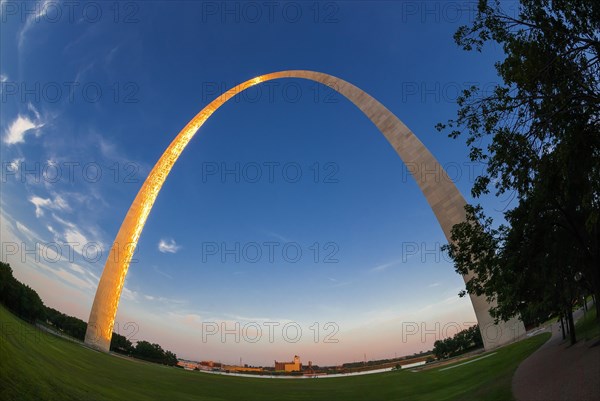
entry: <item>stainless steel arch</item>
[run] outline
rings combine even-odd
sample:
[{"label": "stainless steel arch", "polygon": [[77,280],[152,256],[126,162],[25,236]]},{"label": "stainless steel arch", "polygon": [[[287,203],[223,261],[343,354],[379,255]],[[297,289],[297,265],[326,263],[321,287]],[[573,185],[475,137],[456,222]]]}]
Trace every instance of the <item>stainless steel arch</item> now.
[{"label": "stainless steel arch", "polygon": [[[109,253],[97,290],[90,314],[84,343],[101,350],[108,352],[118,305],[128,268],[143,227],[159,192],[172,167],[188,143],[203,124],[218,108],[235,95],[262,82],[283,78],[299,78],[311,80],[329,86],[350,100],[372,121],[386,138],[409,169],[427,200],[448,240],[453,226],[465,220],[464,199],[454,184],[445,173],[442,167],[423,144],[397,117],[378,101],[357,87],[339,78],[319,72],[300,70],[291,70],[267,74],[249,80],[229,90],[210,103],[185,126],[164,152],[152,170],[136,196],[121,226]],[[518,319],[496,325],[489,314],[490,306],[483,297],[470,296],[481,329],[486,350],[511,341],[525,333],[523,325]]]}]

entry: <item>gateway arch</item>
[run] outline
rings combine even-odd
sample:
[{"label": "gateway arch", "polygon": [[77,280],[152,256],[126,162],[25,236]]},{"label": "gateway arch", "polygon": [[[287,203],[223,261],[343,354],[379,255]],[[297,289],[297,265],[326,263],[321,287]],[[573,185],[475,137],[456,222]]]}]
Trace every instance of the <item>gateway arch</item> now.
[{"label": "gateway arch", "polygon": [[[207,119],[222,105],[237,94],[262,82],[284,78],[301,78],[327,85],[347,98],[367,116],[381,132],[403,161],[411,166],[411,173],[428,202],[449,242],[451,241],[451,230],[454,225],[465,221],[465,200],[434,157],[418,138],[391,112],[383,105],[364,91],[346,81],[324,73],[302,70],[289,70],[262,75],[242,83],[222,94],[203,109],[187,124],[170,144],[151,171],[135,198],[126,215],[110,250],[94,299],[86,332],[85,343],[102,351],[109,351],[115,317],[128,268],[145,223],[159,192],[174,164],[188,143]],[[522,322],[516,319],[496,325],[489,313],[490,305],[485,298],[470,294],[471,299],[487,350],[515,340],[525,332]],[[471,276],[465,275],[465,283]]]}]

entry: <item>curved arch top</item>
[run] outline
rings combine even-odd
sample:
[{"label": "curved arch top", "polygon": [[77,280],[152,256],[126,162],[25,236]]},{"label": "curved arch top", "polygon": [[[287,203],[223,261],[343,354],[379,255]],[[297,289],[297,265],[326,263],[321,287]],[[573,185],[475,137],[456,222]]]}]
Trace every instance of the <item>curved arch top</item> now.
[{"label": "curved arch top", "polygon": [[[135,198],[124,219],[109,253],[92,306],[84,343],[101,350],[108,352],[119,301],[130,262],[145,223],[160,190],[173,166],[189,142],[206,120],[221,106],[237,94],[262,82],[285,78],[301,78],[327,85],[347,98],[367,116],[377,127],[404,162],[425,196],[439,223],[448,241],[451,242],[451,229],[455,224],[465,221],[465,200],[438,162],[418,138],[390,111],[370,95],[348,82],[325,73],[303,70],[288,70],[259,76],[242,83],[227,91],[214,100],[198,113],[180,132],[167,148],[149,174]],[[490,306],[484,298],[470,295],[487,349],[512,341],[524,332],[523,323],[513,320],[496,326],[489,312]],[[486,332],[492,325],[495,329],[491,334]],[[465,276],[465,282],[471,277]]]}]

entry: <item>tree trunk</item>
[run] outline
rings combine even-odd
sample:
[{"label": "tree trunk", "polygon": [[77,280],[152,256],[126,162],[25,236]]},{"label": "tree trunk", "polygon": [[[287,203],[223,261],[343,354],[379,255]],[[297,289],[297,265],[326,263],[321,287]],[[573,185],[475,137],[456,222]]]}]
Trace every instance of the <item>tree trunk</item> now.
[{"label": "tree trunk", "polygon": [[563,317],[561,314],[560,319],[560,324],[562,335],[562,339],[565,340],[566,338],[565,327]]},{"label": "tree trunk", "polygon": [[600,322],[600,308],[599,299],[600,293],[596,292],[593,296],[593,301],[595,306],[596,314],[596,320],[599,320]]},{"label": "tree trunk", "polygon": [[570,344],[573,345],[576,343],[576,336],[574,322],[572,310],[570,307],[567,313],[568,324],[568,328],[570,333]]}]

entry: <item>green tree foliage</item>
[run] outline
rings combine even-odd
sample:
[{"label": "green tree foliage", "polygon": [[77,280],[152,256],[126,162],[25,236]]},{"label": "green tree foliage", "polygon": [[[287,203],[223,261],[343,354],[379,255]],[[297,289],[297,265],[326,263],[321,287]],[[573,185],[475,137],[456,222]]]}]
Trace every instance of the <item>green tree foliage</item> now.
[{"label": "green tree foliage", "polygon": [[45,308],[43,303],[39,296],[33,289],[14,278],[10,265],[0,261],[0,302],[17,315],[26,320],[33,322],[39,319],[43,319],[45,315]]},{"label": "green tree foliage", "polygon": [[165,353],[164,364],[171,366],[176,366],[178,362],[178,360],[176,354],[170,351],[166,350]]},{"label": "green tree foliage", "polygon": [[138,341],[132,354],[134,357],[152,362],[157,363],[173,366],[177,364],[177,358],[175,354],[169,351],[164,351],[159,344],[143,341]]},{"label": "green tree foliage", "polygon": [[[476,17],[471,25],[459,28],[455,35],[456,42],[466,50],[483,51],[489,41],[501,45],[506,57],[495,65],[502,82],[490,93],[481,93],[476,86],[466,90],[458,100],[458,118],[437,126],[441,130],[450,129],[449,137],[465,136],[471,160],[487,165],[485,172],[476,179],[472,192],[474,198],[489,193],[493,187],[496,195],[511,194],[515,200],[504,211],[507,224],[496,227],[479,206],[467,207],[468,222],[455,226],[452,235],[453,243],[447,247],[458,272],[474,271],[476,275],[467,285],[467,292],[486,296],[499,304],[492,312],[498,319],[506,319],[520,312],[532,316],[542,311],[562,311],[572,326],[571,305],[581,292],[594,293],[597,300],[600,294],[600,3],[594,0],[520,0],[519,12],[513,15],[504,12],[499,1],[479,0]],[[575,341],[573,326],[571,341]]]},{"label": "green tree foliage", "polygon": [[[84,341],[88,323],[80,319],[62,313],[52,308],[44,306],[37,292],[15,279],[12,273],[12,269],[9,264],[0,262],[0,302],[17,315],[31,322],[38,320],[45,321],[63,333],[80,341]],[[135,348],[126,337],[113,332],[110,347],[112,351],[134,356],[138,358],[171,366],[176,366],[178,361],[175,353],[163,349],[157,344],[152,344],[146,341],[139,341]]]},{"label": "green tree foliage", "polygon": [[442,359],[458,355],[483,346],[483,342],[478,324],[457,333],[457,334],[452,337],[447,338],[443,340],[439,340],[435,342],[433,352],[437,359]]},{"label": "green tree foliage", "polygon": [[113,332],[112,338],[111,339],[110,350],[116,352],[128,355],[132,354],[134,348],[131,342],[124,336]]},{"label": "green tree foliage", "polygon": [[84,341],[87,328],[87,323],[82,320],[75,317],[64,314],[52,308],[46,307],[46,321],[62,332],[73,338]]}]

